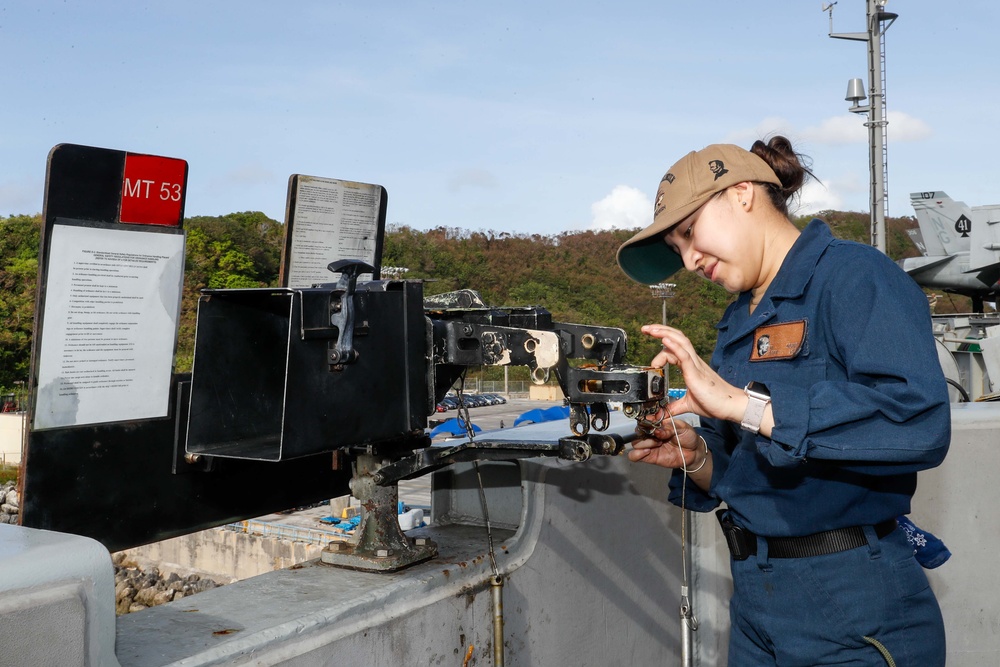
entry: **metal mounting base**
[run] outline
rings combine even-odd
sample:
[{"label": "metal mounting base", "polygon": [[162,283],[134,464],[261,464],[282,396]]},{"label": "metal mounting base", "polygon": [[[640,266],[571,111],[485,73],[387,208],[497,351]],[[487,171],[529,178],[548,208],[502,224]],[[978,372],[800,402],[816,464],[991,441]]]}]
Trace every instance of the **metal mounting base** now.
[{"label": "metal mounting base", "polygon": [[362,520],[358,530],[360,537],[356,543],[343,541],[332,542],[321,552],[321,563],[358,570],[380,572],[394,571],[436,556],[438,548],[434,542],[426,538],[408,538],[400,527],[398,519],[398,486],[394,484],[386,486],[378,486],[373,478],[377,471],[387,463],[382,461],[372,454],[360,454],[354,463],[351,484],[352,494],[361,501],[362,509]]},{"label": "metal mounting base", "polygon": [[363,548],[344,541],[331,542],[321,553],[321,562],[334,566],[357,570],[380,572],[392,572],[437,556],[437,545],[427,538],[415,538],[402,550],[387,548]]}]

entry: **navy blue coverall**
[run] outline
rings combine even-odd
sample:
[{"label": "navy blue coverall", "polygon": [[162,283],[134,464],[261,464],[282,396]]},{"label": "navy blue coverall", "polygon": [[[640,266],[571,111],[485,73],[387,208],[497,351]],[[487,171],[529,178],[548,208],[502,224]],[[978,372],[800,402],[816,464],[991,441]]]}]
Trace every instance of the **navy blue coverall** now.
[{"label": "navy blue coverall", "polygon": [[[890,664],[928,667],[944,664],[945,641],[940,609],[901,529],[879,539],[872,526],[908,513],[918,471],[941,464],[950,443],[950,411],[947,387],[936,355],[927,299],[911,278],[875,248],[835,239],[824,222],[814,219],[800,235],[757,308],[749,313],[750,293],[742,293],[721,319],[711,366],[728,382],[740,388],[752,379],[770,390],[775,425],[770,438],[743,431],[737,423],[703,418],[699,429],[713,455],[713,473],[708,493],[687,481],[686,506],[705,513],[725,502],[731,521],[762,537],[792,537],[852,526],[863,526],[868,545],[832,554],[794,558],[769,558],[766,539],[757,538],[757,554],[732,563],[734,587],[729,665],[772,665],[793,666]],[[671,480],[671,501],[680,505],[682,474],[678,469]]]}]

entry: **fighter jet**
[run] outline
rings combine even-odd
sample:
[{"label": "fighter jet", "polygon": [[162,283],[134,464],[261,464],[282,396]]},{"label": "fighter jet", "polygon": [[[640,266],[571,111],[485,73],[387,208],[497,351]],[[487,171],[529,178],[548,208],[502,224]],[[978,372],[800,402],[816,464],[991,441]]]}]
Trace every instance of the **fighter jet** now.
[{"label": "fighter jet", "polygon": [[1000,289],[1000,205],[969,207],[963,202],[952,200],[946,193],[939,191],[913,193],[909,196],[920,228],[910,231],[911,237],[924,256],[899,260],[898,264],[921,286],[971,297],[974,312],[983,312],[983,300],[994,300]]}]

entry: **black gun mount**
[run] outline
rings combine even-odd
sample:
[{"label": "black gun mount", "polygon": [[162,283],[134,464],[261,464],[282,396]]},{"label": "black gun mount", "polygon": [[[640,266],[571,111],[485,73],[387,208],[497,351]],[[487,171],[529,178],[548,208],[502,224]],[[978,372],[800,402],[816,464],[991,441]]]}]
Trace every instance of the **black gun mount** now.
[{"label": "black gun mount", "polygon": [[[435,555],[433,544],[414,545],[400,533],[396,519],[396,483],[462,460],[504,460],[551,455],[579,462],[595,454],[619,454],[625,445],[622,438],[589,433],[608,429],[610,402],[622,402],[629,417],[646,414],[662,402],[666,393],[662,369],[625,366],[626,336],[621,329],[554,322],[544,307],[490,307],[470,289],[423,299],[421,281],[379,280],[358,283],[357,275],[373,270],[369,265],[350,261],[333,263],[329,268],[342,274],[338,282],[305,288],[205,290],[200,301],[186,445],[188,460],[214,457],[278,461],[328,452],[347,453],[353,458],[352,492],[367,510],[359,545],[336,545],[323,555],[328,562],[367,569],[395,569]],[[556,443],[479,440],[459,447],[433,448],[425,431],[436,404],[472,365],[520,365],[530,367],[533,382],[543,384],[554,373],[570,405],[570,435]],[[572,366],[571,359],[590,363]]]}]

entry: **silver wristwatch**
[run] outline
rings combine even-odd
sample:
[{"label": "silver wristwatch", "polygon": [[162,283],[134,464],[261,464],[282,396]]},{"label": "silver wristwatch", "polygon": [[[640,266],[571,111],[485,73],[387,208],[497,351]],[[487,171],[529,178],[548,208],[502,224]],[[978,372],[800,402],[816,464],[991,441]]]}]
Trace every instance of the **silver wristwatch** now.
[{"label": "silver wristwatch", "polygon": [[766,386],[758,382],[750,381],[743,390],[748,398],[748,403],[741,424],[742,429],[749,431],[755,434],[759,431],[766,407],[771,400],[770,393]]}]

